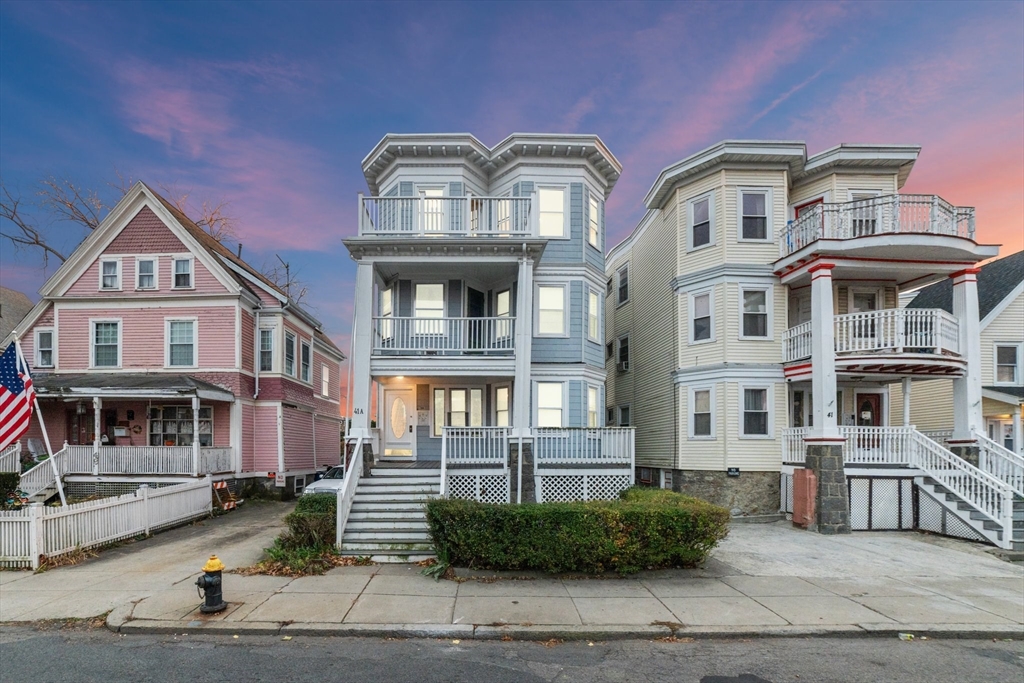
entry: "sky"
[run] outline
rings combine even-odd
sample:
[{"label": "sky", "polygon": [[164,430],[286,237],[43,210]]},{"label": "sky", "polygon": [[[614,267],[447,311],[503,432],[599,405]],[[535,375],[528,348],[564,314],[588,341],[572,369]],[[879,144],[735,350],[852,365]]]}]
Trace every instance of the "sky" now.
[{"label": "sky", "polygon": [[[662,168],[723,139],[803,139],[812,154],[840,143],[917,143],[924,148],[904,191],[937,194],[956,204],[977,207],[977,239],[1002,245],[1004,255],[1024,247],[1024,2],[774,3],[515,2],[433,3],[5,2],[0,3],[0,174],[6,187],[31,202],[41,177],[67,177],[115,202],[117,175],[189,193],[192,201],[228,202],[248,261],[259,267],[280,255],[311,288],[307,303],[342,349],[348,349],[355,268],[340,240],[356,233],[356,193],[367,190],[359,162],[386,133],[469,132],[491,146],[514,132],[591,133],[599,135],[625,167],[605,211],[610,246],[627,236],[643,213],[643,197]],[[37,290],[58,265],[0,242],[0,283],[38,298]],[[67,223],[44,223],[49,239],[68,248],[84,234]]]}]

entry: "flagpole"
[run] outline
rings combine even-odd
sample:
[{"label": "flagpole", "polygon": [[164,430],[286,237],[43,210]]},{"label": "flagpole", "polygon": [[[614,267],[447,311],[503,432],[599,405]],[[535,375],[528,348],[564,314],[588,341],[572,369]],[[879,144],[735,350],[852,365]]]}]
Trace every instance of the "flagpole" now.
[{"label": "flagpole", "polygon": [[[55,461],[54,456],[37,396],[37,394],[33,389],[33,400],[37,417],[39,421],[48,455],[48,459],[55,477],[55,481],[58,491],[62,506],[66,506],[67,504],[60,475]],[[25,369],[26,375],[28,372],[28,364],[25,360],[20,343],[19,337],[15,334],[14,340],[17,356],[19,361]]]}]

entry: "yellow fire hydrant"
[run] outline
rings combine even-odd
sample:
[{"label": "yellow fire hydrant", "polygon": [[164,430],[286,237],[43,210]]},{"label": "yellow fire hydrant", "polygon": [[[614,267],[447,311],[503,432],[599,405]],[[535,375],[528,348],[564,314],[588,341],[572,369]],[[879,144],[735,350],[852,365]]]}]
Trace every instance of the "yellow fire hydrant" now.
[{"label": "yellow fire hydrant", "polygon": [[216,555],[212,555],[202,568],[204,575],[198,577],[196,583],[200,597],[204,599],[204,604],[199,608],[202,613],[210,614],[222,611],[227,608],[227,604],[223,599],[222,574],[225,566]]}]

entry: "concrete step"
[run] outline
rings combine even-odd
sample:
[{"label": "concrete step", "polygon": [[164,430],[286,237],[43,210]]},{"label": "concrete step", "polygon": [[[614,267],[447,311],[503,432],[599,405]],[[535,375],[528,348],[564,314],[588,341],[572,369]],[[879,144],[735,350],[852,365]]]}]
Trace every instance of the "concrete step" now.
[{"label": "concrete step", "polygon": [[354,522],[369,521],[377,519],[406,520],[411,520],[422,521],[426,519],[421,509],[411,510],[396,510],[383,508],[370,510],[357,510],[353,509],[350,513],[348,520],[350,524]]},{"label": "concrete step", "polygon": [[341,548],[341,555],[348,555],[355,554],[364,555],[373,553],[396,554],[433,554],[434,552],[432,544],[418,539],[397,539],[384,542],[371,542],[363,541],[343,542]]},{"label": "concrete step", "polygon": [[440,487],[440,477],[364,477],[359,479],[359,487],[368,486],[372,487],[381,486],[398,486],[407,485]]},{"label": "concrete step", "polygon": [[383,543],[387,544],[402,543],[431,543],[431,538],[425,530],[421,531],[404,529],[386,530],[351,531],[347,527],[342,540],[343,544],[364,542],[369,543]]},{"label": "concrete step", "polygon": [[425,517],[422,504],[418,503],[390,502],[385,501],[361,502],[357,500],[353,502],[352,513],[368,513],[368,515],[379,515],[384,514],[407,513],[421,518]]},{"label": "concrete step", "polygon": [[398,530],[397,529],[413,531],[426,531],[428,527],[425,519],[409,519],[381,518],[361,520],[354,520],[350,518],[345,528],[345,535],[350,531]]},{"label": "concrete step", "polygon": [[435,498],[439,495],[426,492],[416,492],[412,493],[402,492],[369,492],[357,490],[356,494],[353,499],[353,503],[360,502],[384,502],[407,503],[420,503],[424,502],[428,499]]},{"label": "concrete step", "polygon": [[388,485],[364,485],[361,482],[357,488],[357,494],[372,494],[385,493],[406,494],[439,495],[440,491],[440,485],[420,484]]},{"label": "concrete step", "polygon": [[386,478],[395,477],[435,477],[439,479],[441,472],[440,467],[428,469],[418,468],[383,468],[375,467],[371,469],[371,477],[382,477]]}]

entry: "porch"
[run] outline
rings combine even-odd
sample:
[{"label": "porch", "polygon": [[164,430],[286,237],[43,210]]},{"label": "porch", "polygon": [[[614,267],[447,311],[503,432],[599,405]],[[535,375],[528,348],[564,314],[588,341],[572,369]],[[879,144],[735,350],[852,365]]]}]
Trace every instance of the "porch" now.
[{"label": "porch", "polygon": [[533,207],[533,196],[513,197],[441,196],[440,192],[427,191],[415,196],[364,196],[361,192],[358,198],[359,236],[388,237],[459,237],[492,238],[529,237],[538,235],[537,214]]}]

